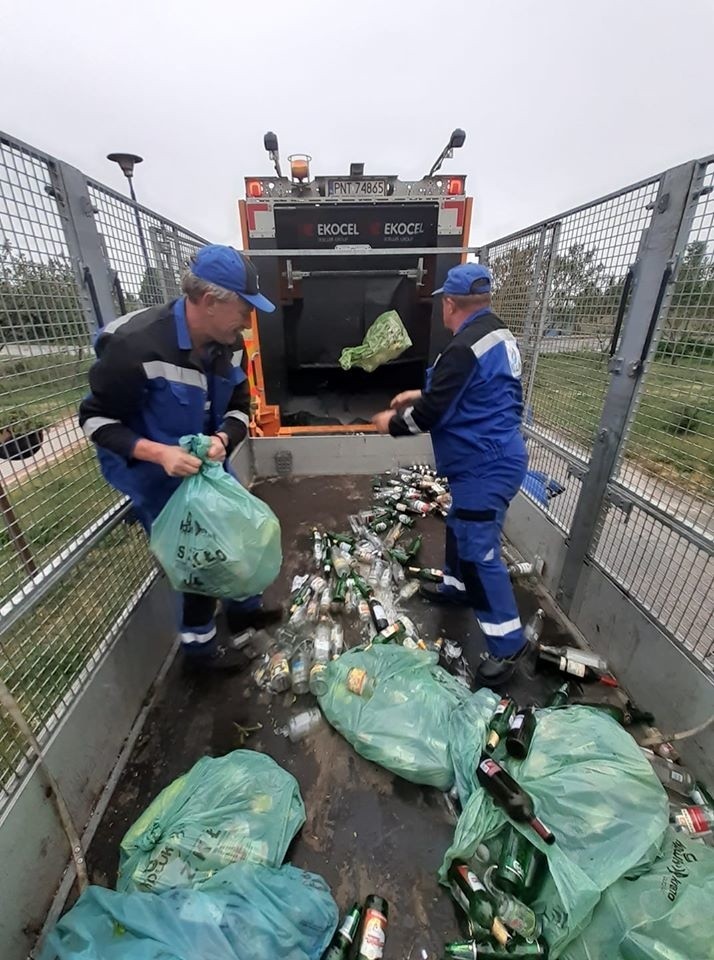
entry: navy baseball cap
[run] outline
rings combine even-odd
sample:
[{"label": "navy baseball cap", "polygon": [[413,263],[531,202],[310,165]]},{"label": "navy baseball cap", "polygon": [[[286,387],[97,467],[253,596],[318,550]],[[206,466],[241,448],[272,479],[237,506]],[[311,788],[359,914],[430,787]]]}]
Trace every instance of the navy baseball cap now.
[{"label": "navy baseball cap", "polygon": [[475,263],[467,263],[455,266],[448,271],[446,279],[442,287],[434,291],[432,296],[440,294],[459,296],[467,296],[487,293],[491,292],[492,277],[490,272],[485,266]]},{"label": "navy baseball cap", "polygon": [[190,262],[190,269],[193,274],[201,279],[237,294],[254,307],[265,312],[272,312],[276,309],[274,304],[259,292],[258,272],[254,264],[231,246],[213,244],[200,248]]}]

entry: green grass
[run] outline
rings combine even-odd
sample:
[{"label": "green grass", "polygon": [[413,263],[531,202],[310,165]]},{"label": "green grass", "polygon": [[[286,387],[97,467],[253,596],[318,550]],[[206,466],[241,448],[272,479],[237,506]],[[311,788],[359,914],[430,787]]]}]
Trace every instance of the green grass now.
[{"label": "green grass", "polygon": [[[84,445],[76,452],[37,471],[27,480],[14,486],[8,485],[7,493],[18,523],[38,567],[47,562],[118,500],[118,496],[106,483],[100,474],[93,448]],[[5,598],[21,585],[27,576],[5,525],[0,528],[0,598]]]},{"label": "green grass", "polygon": [[87,391],[87,374],[92,361],[91,356],[81,356],[65,351],[60,353],[38,357],[6,358],[0,352],[0,429],[12,425],[15,412],[20,410],[27,416],[47,427],[75,414],[80,397]]},{"label": "green grass", "polygon": [[[627,445],[626,458],[640,467],[700,495],[710,492],[714,473],[714,362],[710,359],[684,358],[674,364],[662,359],[653,361],[646,375],[645,387]],[[606,358],[596,353],[539,355],[537,364],[533,404],[537,422],[550,426],[575,443],[590,447],[598,425],[610,379]]]},{"label": "green grass", "polygon": [[[143,533],[138,526],[131,527],[121,524],[107,535],[36,608],[3,638],[2,676],[17,699],[32,729],[36,732],[41,729],[122,614],[130,598],[153,568],[153,562]],[[12,773],[23,752],[12,725],[0,718],[0,783]]]}]

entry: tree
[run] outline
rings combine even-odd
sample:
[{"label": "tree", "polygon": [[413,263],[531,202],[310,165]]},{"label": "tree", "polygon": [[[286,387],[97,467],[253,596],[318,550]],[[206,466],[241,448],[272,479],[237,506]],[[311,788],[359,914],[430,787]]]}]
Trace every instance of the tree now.
[{"label": "tree", "polygon": [[42,261],[32,260],[22,253],[14,254],[7,243],[0,251],[0,332],[4,342],[34,340],[75,340],[86,337],[85,323],[79,300],[75,277],[71,267],[63,258],[52,258]]},{"label": "tree", "polygon": [[154,266],[148,266],[145,271],[139,292],[139,299],[143,305],[147,307],[161,304],[166,300],[160,280],[160,276],[158,268]]}]

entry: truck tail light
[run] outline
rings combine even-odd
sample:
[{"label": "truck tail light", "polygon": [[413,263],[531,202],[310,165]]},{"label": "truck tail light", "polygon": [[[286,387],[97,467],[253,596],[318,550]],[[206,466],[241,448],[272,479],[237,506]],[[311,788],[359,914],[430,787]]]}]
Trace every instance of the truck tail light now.
[{"label": "truck tail light", "polygon": [[447,182],[447,195],[451,196],[464,194],[464,183],[462,178],[449,178]]},{"label": "truck tail light", "polygon": [[258,180],[249,180],[247,183],[247,195],[251,198],[260,198],[263,194],[263,184]]}]

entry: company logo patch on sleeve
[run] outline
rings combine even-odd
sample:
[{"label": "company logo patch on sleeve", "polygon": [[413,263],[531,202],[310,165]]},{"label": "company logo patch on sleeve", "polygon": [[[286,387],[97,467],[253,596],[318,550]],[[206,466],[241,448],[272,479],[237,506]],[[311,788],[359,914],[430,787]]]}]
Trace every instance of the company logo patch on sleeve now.
[{"label": "company logo patch on sleeve", "polygon": [[506,341],[506,348],[511,372],[514,377],[520,378],[522,371],[522,362],[519,349],[515,341]]}]

